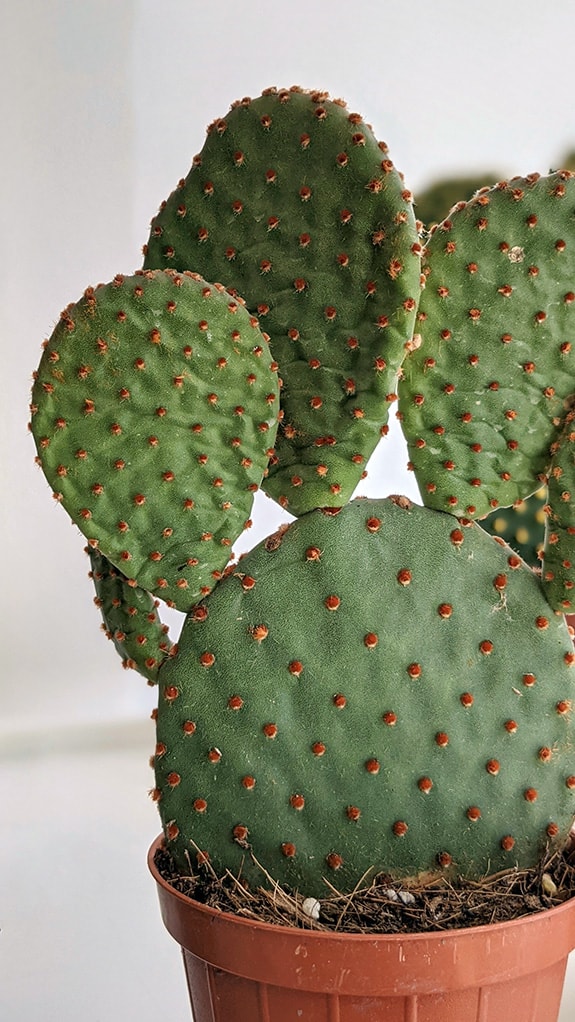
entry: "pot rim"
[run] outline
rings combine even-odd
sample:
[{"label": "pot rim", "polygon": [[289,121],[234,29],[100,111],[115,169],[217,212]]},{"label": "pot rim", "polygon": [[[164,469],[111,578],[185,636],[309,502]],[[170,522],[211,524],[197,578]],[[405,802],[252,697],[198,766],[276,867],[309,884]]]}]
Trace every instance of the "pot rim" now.
[{"label": "pot rim", "polygon": [[319,930],[288,925],[268,923],[261,920],[243,917],[238,914],[206,905],[177,890],[159,872],[154,861],[156,853],[164,844],[164,835],[159,835],[152,844],[148,853],[148,867],[155,881],[178,901],[185,905],[192,905],[196,911],[216,919],[225,918],[238,924],[256,928],[262,932],[271,931],[275,933],[279,930],[306,936],[313,939],[330,938],[334,940],[346,940],[352,937],[358,941],[369,942],[384,940],[403,944],[407,940],[445,940],[451,933],[463,936],[467,934],[485,934],[497,929],[502,931],[535,921],[540,917],[558,917],[563,914],[568,915],[570,910],[575,914],[575,896],[560,904],[547,909],[523,914],[512,919],[491,924],[482,924],[475,926],[433,930],[417,933],[388,933],[384,931],[372,931],[368,933],[339,932],[334,930]]},{"label": "pot rim", "polygon": [[421,993],[441,993],[448,989],[478,987],[520,978],[534,972],[565,968],[568,954],[575,948],[575,897],[553,908],[491,925],[409,934],[361,933],[339,933],[272,924],[249,919],[199,903],[173,888],[158,872],[153,859],[164,838],[160,835],[148,852],[148,865],[157,885],[162,917],[167,930],[184,950],[212,967],[264,984],[359,996],[408,996],[416,989]]}]

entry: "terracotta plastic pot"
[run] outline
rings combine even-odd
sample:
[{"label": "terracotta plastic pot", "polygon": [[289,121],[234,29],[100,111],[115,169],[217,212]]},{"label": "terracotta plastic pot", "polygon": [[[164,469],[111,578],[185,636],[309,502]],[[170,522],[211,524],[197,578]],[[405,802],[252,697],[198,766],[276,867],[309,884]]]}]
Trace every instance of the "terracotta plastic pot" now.
[{"label": "terracotta plastic pot", "polygon": [[550,910],[496,925],[412,935],[352,935],[321,932],[264,924],[202,906],[171,888],[160,876],[154,864],[154,855],[161,842],[159,838],[150,849],[148,864],[158,888],[162,916],[167,929],[182,948],[194,1022],[354,1022],[510,1022],[557,1022],[568,954],[575,946],[575,899]]}]

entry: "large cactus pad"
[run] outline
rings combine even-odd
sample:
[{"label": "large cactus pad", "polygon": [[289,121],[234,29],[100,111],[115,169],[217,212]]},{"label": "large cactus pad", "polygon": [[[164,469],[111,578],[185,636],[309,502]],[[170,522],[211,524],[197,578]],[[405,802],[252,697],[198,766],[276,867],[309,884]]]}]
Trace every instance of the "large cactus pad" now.
[{"label": "large cactus pad", "polygon": [[552,614],[534,574],[515,553],[469,522],[393,498],[385,500],[355,500],[336,515],[316,510],[253,550],[208,598],[193,609],[184,628],[177,657],[167,660],[160,671],[156,792],[168,842],[182,868],[208,857],[216,870],[242,870],[251,881],[263,881],[250,853],[280,882],[318,895],[325,875],[341,890],[351,890],[367,870],[384,870],[401,875],[449,868],[475,876],[509,866],[534,864],[547,842],[566,837],[575,809],[573,648],[562,616]]},{"label": "large cactus pad", "polygon": [[278,383],[268,347],[253,316],[220,285],[210,285],[197,275],[158,271],[117,277],[112,283],[87,290],[82,300],[66,309],[45,348],[33,388],[32,427],[42,467],[58,498],[91,543],[136,584],[185,611],[215,584],[230,556],[230,547],[245,526],[274,441],[278,414]]},{"label": "large cactus pad", "polygon": [[575,282],[575,175],[564,171],[545,177],[518,178],[479,192],[469,203],[460,203],[431,235],[425,260],[426,288],[422,295],[413,352],[406,360],[400,394],[400,411],[413,465],[424,502],[431,507],[476,517],[529,496],[543,482],[551,460],[551,445],[558,437],[575,391]]},{"label": "large cactus pad", "polygon": [[296,515],[322,505],[341,505],[349,499],[387,422],[389,407],[396,397],[398,368],[412,331],[419,290],[420,248],[410,196],[386,149],[359,115],[348,112],[341,101],[330,101],[326,94],[289,90],[270,90],[255,100],[243,100],[210,126],[204,147],[189,172],[153,219],[144,266],[195,270],[238,290],[269,336],[282,381],[283,423],[264,489]]}]

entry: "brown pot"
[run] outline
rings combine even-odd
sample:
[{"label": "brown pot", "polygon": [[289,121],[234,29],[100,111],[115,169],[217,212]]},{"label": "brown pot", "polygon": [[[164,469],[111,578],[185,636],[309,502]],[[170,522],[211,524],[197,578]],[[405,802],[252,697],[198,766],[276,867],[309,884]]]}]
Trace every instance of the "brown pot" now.
[{"label": "brown pot", "polygon": [[411,935],[340,934],[269,925],[202,906],[173,889],[159,874],[154,864],[154,854],[162,841],[158,839],[149,851],[148,864],[157,885],[163,921],[173,937],[182,947],[194,1022],[354,1022],[510,1022],[557,1022],[568,954],[575,946],[575,899],[547,911],[489,926]]}]

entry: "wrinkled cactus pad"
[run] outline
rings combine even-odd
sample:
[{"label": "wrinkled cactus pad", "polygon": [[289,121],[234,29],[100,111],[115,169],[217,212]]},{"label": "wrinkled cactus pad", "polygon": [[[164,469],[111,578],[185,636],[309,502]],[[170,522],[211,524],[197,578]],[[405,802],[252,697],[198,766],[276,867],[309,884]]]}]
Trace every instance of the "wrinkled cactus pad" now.
[{"label": "wrinkled cactus pad", "polygon": [[33,388],[31,423],[41,465],[58,498],[93,546],[139,586],[183,610],[212,588],[229,559],[231,546],[244,527],[274,443],[278,412],[278,381],[269,349],[254,317],[219,284],[212,285],[193,273],[141,272],[131,277],[117,276],[112,283],[88,289],[80,301],[67,307],[45,348]]},{"label": "wrinkled cactus pad", "polygon": [[412,353],[406,358],[400,393],[400,412],[412,463],[425,505],[476,518],[528,496],[544,483],[551,458],[551,445],[558,437],[575,388],[575,175],[563,171],[544,177],[516,178],[479,192],[470,202],[458,204],[447,219],[437,226],[430,237],[424,262],[425,289],[422,295]]},{"label": "wrinkled cactus pad", "polygon": [[497,542],[474,523],[394,498],[383,500],[356,499],[338,513],[314,510],[257,546],[187,617],[176,657],[168,659],[160,671],[154,797],[158,800],[167,841],[183,871],[208,859],[218,873],[228,868],[257,884],[264,880],[251,855],[279,882],[316,895],[325,893],[324,876],[340,890],[351,891],[367,870],[408,876],[424,871],[451,870],[477,877],[516,864],[533,865],[546,845],[565,838],[575,811],[574,651],[563,617],[552,613],[535,575],[510,548]]},{"label": "wrinkled cactus pad", "polygon": [[113,566],[98,550],[87,547],[91,565],[90,575],[93,580],[96,592],[95,603],[102,615],[105,633],[113,643],[125,667],[135,669],[152,683],[156,682],[160,666],[173,648],[168,636],[168,627],[162,623],[158,613],[158,601],[153,599],[148,592],[135,585],[118,569]]},{"label": "wrinkled cactus pad", "polygon": [[365,471],[366,461],[386,428],[389,409],[397,393],[397,372],[412,332],[420,285],[420,246],[410,196],[386,149],[358,114],[350,113],[343,102],[330,100],[325,93],[270,89],[255,100],[243,100],[210,126],[204,147],[152,223],[144,266],[194,270],[237,290],[268,335],[283,384],[281,396],[283,420],[264,489],[296,516],[315,507],[345,504]]}]

